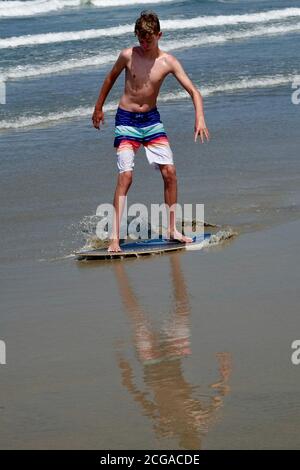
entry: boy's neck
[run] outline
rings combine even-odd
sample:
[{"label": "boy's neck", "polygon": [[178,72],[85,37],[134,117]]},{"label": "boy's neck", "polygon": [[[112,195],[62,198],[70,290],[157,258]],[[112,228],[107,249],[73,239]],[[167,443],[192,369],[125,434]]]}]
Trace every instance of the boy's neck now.
[{"label": "boy's neck", "polygon": [[158,58],[160,54],[160,50],[159,47],[156,48],[150,51],[145,51],[140,45],[140,48],[142,52],[144,57],[150,59],[154,59]]}]

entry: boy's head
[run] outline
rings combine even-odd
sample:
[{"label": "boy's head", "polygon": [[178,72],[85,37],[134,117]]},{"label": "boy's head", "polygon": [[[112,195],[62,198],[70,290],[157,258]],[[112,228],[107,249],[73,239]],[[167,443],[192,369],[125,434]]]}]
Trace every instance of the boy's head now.
[{"label": "boy's head", "polygon": [[136,20],[135,27],[134,31],[139,40],[140,44],[143,48],[143,49],[148,50],[152,48],[157,46],[157,43],[162,34],[160,31],[160,24],[158,16],[152,11],[142,11],[139,18]]}]

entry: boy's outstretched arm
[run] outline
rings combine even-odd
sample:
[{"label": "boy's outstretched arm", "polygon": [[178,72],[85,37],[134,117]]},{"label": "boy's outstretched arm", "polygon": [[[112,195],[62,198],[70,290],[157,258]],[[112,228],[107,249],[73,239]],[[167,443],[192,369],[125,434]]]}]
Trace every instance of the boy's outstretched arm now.
[{"label": "boy's outstretched arm", "polygon": [[208,141],[211,136],[206,126],[205,122],[203,106],[203,100],[201,95],[199,91],[195,86],[186,73],[178,60],[174,56],[170,55],[171,70],[173,74],[182,86],[190,95],[193,101],[195,109],[195,127],[194,129],[195,133],[194,137],[195,143],[199,134],[200,136],[201,142],[204,143],[204,135]]},{"label": "boy's outstretched arm", "polygon": [[100,129],[100,122],[104,123],[104,113],[102,108],[107,97],[116,80],[126,65],[128,56],[128,49],[124,49],[119,55],[119,56],[113,67],[106,77],[102,85],[97,102],[96,101],[94,112],[92,118],[93,124],[96,129]]}]

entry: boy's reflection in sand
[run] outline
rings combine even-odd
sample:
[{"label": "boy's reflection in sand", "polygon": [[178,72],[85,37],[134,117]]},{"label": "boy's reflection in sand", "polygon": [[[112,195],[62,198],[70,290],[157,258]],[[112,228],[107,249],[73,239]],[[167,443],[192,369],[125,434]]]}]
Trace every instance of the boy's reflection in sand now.
[{"label": "boy's reflection in sand", "polygon": [[149,324],[145,314],[137,299],[128,279],[123,262],[115,262],[114,267],[123,304],[129,316],[134,333],[134,342],[139,360],[143,367],[143,380],[146,387],[145,392],[139,390],[134,382],[134,373],[132,367],[126,359],[119,352],[119,364],[121,371],[123,384],[141,406],[144,413],[153,420],[154,429],[158,437],[178,438],[179,448],[188,449],[199,449],[201,445],[201,436],[208,432],[209,427],[218,417],[218,411],[223,403],[223,397],[228,393],[230,389],[227,383],[231,372],[231,357],[229,353],[220,353],[216,355],[219,366],[220,379],[215,383],[207,386],[206,394],[200,394],[197,386],[191,385],[184,376],[181,365],[182,359],[191,354],[189,321],[190,309],[188,294],[180,267],[180,255],[169,255],[171,267],[171,277],[173,288],[174,307],[170,326],[159,331],[155,331]]}]

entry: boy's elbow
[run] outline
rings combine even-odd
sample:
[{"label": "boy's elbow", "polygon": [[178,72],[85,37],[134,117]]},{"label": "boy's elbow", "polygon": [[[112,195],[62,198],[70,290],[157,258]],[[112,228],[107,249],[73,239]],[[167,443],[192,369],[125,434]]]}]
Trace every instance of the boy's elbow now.
[{"label": "boy's elbow", "polygon": [[201,99],[202,99],[202,96],[199,90],[195,87],[194,87],[191,94],[192,94],[193,97],[197,97]]},{"label": "boy's elbow", "polygon": [[197,98],[197,97],[201,98],[201,96],[200,92],[197,88],[193,83],[185,83],[183,85],[185,89],[192,98]]}]

